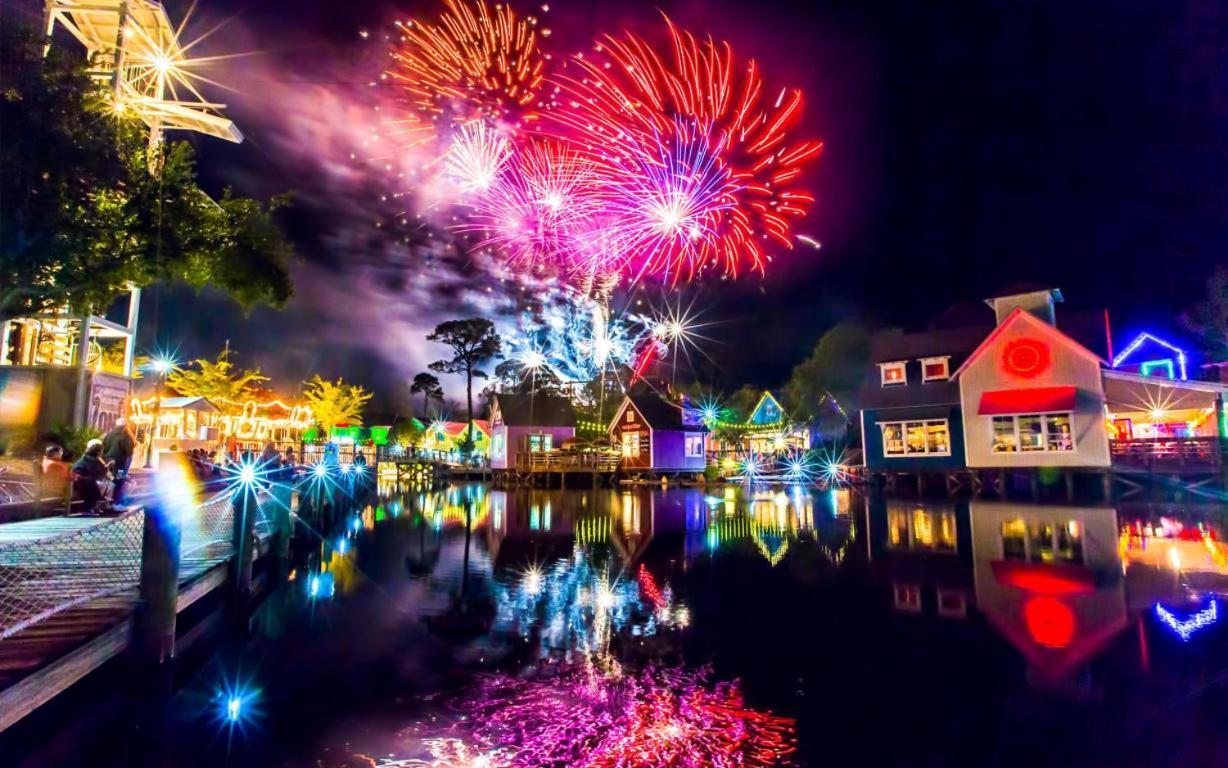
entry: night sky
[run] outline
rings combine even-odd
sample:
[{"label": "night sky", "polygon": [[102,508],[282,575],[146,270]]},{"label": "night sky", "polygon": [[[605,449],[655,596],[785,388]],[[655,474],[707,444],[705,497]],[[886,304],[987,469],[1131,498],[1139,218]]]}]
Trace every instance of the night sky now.
[{"label": "night sky", "polygon": [[[917,328],[954,302],[980,299],[1014,283],[1038,283],[1063,288],[1069,309],[1111,309],[1118,344],[1144,326],[1176,331],[1175,315],[1200,294],[1212,267],[1228,258],[1228,15],[1220,4],[1203,0],[899,2],[579,2],[551,0],[549,49],[559,54],[582,47],[597,31],[652,30],[660,7],[684,27],[730,40],[739,55],[759,59],[769,84],[801,86],[806,95],[805,133],[827,145],[807,183],[819,196],[811,216],[794,228],[823,242],[822,250],[781,253],[765,277],[702,285],[690,292],[719,343],[708,345],[718,386],[779,385],[827,327],[845,317]],[[284,314],[259,309],[248,318],[221,296],[163,289],[149,292],[141,343],[178,346],[183,356],[211,354],[228,338],[245,364],[262,366],[286,390],[314,371],[359,382],[377,390],[377,410],[405,409],[406,380],[438,354],[421,336],[440,319],[493,311],[485,277],[432,255],[431,241],[393,248],[371,201],[384,191],[354,172],[347,148],[371,116],[364,105],[384,60],[379,38],[398,14],[433,12],[432,3],[201,0],[187,36],[229,19],[201,48],[207,52],[259,51],[224,65],[216,77],[236,92],[213,92],[248,137],[239,147],[196,138],[206,187],[262,195],[293,189],[297,198],[286,219],[302,260],[294,268],[296,298]],[[187,4],[169,2],[174,19]]]}]

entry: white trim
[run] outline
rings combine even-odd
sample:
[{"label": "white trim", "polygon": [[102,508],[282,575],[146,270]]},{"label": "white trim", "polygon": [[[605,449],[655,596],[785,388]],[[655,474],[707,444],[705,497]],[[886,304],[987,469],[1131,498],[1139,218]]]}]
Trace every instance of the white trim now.
[{"label": "white trim", "polygon": [[[926,383],[940,381],[949,381],[951,377],[950,360],[950,355],[937,356],[920,358],[922,383]],[[926,371],[926,366],[934,363],[941,363],[943,366],[944,374],[937,376],[929,376]]]},{"label": "white trim", "polygon": [[[879,362],[878,364],[880,371],[880,387],[904,386],[908,384],[907,364],[906,360]],[[887,370],[898,365],[903,375],[899,381],[889,381],[886,376]]]},{"label": "white trim", "polygon": [[[1078,441],[1075,431],[1074,411],[1043,411],[1014,414],[996,414],[981,418],[989,418],[990,436],[989,445],[990,453],[994,455],[1005,454],[1060,454],[1065,455],[1078,453]],[[1049,445],[1049,427],[1048,416],[1063,415],[1068,417],[1070,426],[1071,448],[1067,450],[1050,450]],[[1042,430],[1041,434],[1043,448],[1023,450],[1019,423],[1020,417],[1036,416],[1041,419]],[[1015,449],[1011,451],[994,451],[996,433],[994,427],[994,420],[999,418],[1011,418],[1013,422],[1015,442]]]},{"label": "white trim", "polygon": [[[877,423],[880,428],[880,434],[882,441],[883,457],[893,459],[923,457],[938,457],[951,456],[951,446],[952,440],[950,422],[950,418],[934,418],[920,419],[904,420],[906,421],[882,421]],[[920,424],[924,426],[940,423],[945,424],[947,432],[947,451],[929,451],[928,432],[925,444],[926,450],[922,452],[908,452],[907,445],[907,424]],[[905,445],[905,453],[889,453],[886,445],[885,426],[900,425],[902,432],[901,437]]]}]

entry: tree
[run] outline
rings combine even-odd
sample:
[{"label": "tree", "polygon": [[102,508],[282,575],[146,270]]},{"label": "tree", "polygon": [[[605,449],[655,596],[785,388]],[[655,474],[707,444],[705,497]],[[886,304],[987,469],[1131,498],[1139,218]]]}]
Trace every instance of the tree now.
[{"label": "tree", "polygon": [[317,373],[313,378],[304,384],[304,396],[318,426],[325,435],[334,427],[341,424],[361,425],[361,414],[366,403],[373,395],[358,385],[346,384],[341,377],[336,382],[324,380]]},{"label": "tree", "polygon": [[502,342],[491,321],[483,318],[446,321],[436,326],[435,330],[427,336],[427,340],[443,344],[451,348],[453,355],[452,359],[436,361],[429,366],[432,371],[448,374],[464,374],[466,378],[467,412],[468,429],[462,451],[467,454],[472,452],[473,415],[473,378],[487,378],[487,373],[477,367],[484,362],[501,354]]},{"label": "tree", "polygon": [[429,402],[433,399],[441,403],[444,397],[444,392],[438,378],[429,373],[423,372],[415,375],[410,388],[411,393],[422,393],[424,398],[422,416],[426,417],[429,411]]},{"label": "tree", "polygon": [[235,410],[256,395],[256,383],[269,380],[259,369],[238,369],[230,360],[231,349],[227,348],[220,352],[215,360],[197,359],[190,364],[195,370],[188,367],[177,368],[168,374],[166,382],[168,388],[184,397],[205,397],[224,411]]},{"label": "tree", "polygon": [[1219,265],[1208,279],[1205,297],[1181,317],[1182,324],[1193,333],[1198,335],[1202,352],[1207,360],[1211,362],[1228,361],[1228,266]]},{"label": "tree", "polygon": [[832,396],[849,412],[856,409],[856,396],[864,378],[869,359],[869,333],[864,327],[851,321],[835,325],[820,338],[809,358],[797,365],[783,391],[784,403],[795,419],[809,421],[817,416],[819,403],[825,394]]},{"label": "tree", "polygon": [[146,128],[135,118],[116,113],[105,92],[86,75],[86,58],[70,46],[53,46],[44,59],[42,37],[27,24],[0,24],[0,125],[4,125],[4,140],[0,142],[0,285],[0,317],[27,315],[68,305],[81,311],[102,311],[131,285],[142,286],[161,280],[182,280],[194,286],[215,285],[247,307],[262,302],[280,307],[291,295],[288,264],[293,249],[269,216],[285,198],[266,204],[225,193],[213,201],[197,184],[194,151],[189,142],[170,142],[156,148],[165,154],[159,174],[150,171]]}]

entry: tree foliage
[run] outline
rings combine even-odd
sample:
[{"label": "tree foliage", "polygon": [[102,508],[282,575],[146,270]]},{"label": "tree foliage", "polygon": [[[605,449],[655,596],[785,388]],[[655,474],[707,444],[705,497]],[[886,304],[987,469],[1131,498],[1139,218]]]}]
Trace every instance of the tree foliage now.
[{"label": "tree foliage", "polygon": [[783,391],[784,405],[795,419],[809,421],[817,416],[819,403],[825,394],[831,394],[849,413],[857,407],[856,399],[869,361],[869,332],[857,323],[841,323],[828,331],[819,340],[809,358],[797,365]]},{"label": "tree foliage", "polygon": [[345,424],[358,426],[362,424],[361,417],[366,403],[373,395],[360,385],[347,384],[339,377],[335,382],[323,379],[317,374],[310,380],[305,382],[303,394],[312,412],[315,422],[325,432],[336,426]]},{"label": "tree foliage", "polygon": [[0,33],[0,120],[5,138],[0,144],[0,292],[0,316],[24,315],[65,305],[101,312],[131,285],[143,286],[159,280],[182,280],[196,287],[212,285],[224,290],[246,307],[261,303],[282,306],[291,294],[288,264],[293,250],[269,215],[285,198],[265,204],[226,192],[215,202],[198,186],[193,147],[185,141],[168,142],[157,150],[164,153],[160,175],[150,171],[147,129],[135,118],[115,113],[102,90],[85,73],[85,55],[69,46],[53,46],[44,59],[41,37],[29,26],[7,21]]},{"label": "tree foliage", "polygon": [[425,418],[429,412],[429,404],[431,400],[442,402],[444,398],[444,391],[437,377],[429,373],[422,372],[415,375],[410,386],[411,394],[420,392],[423,396],[423,408],[421,414]]},{"label": "tree foliage", "polygon": [[256,384],[269,379],[258,369],[238,369],[230,359],[231,351],[226,349],[217,355],[216,360],[196,359],[189,366],[175,369],[167,377],[167,387],[184,397],[205,397],[224,411],[234,411],[257,394]]},{"label": "tree foliage", "polygon": [[1228,266],[1219,265],[1208,279],[1205,296],[1181,317],[1182,323],[1187,329],[1198,336],[1202,353],[1207,360],[1214,362],[1228,361]]},{"label": "tree foliage", "polygon": [[483,318],[469,318],[467,319],[446,321],[437,325],[434,331],[426,337],[428,340],[449,346],[453,354],[451,358],[434,362],[429,367],[434,371],[447,374],[464,374],[466,378],[467,410],[468,429],[462,449],[466,454],[472,452],[473,408],[473,378],[487,378],[488,374],[477,366],[501,354],[502,342],[491,321]]}]

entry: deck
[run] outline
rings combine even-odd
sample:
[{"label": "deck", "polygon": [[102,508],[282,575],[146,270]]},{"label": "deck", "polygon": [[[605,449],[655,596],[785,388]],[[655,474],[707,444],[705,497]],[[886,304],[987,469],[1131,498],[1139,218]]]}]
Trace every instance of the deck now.
[{"label": "deck", "polygon": [[1110,441],[1110,447],[1113,470],[1126,473],[1188,474],[1216,474],[1228,463],[1225,459],[1225,443],[1219,437],[1200,437],[1196,438],[1164,438],[1117,440]]},{"label": "deck", "polygon": [[[53,517],[0,525],[0,732],[8,728],[129,647],[133,613],[137,604],[145,512],[139,509],[111,518]],[[229,497],[221,493],[196,507],[196,514],[185,521],[182,533],[177,607],[180,612],[227,581],[233,551],[233,511]],[[268,517],[258,510],[256,518],[257,557],[269,551],[273,531]]]}]

